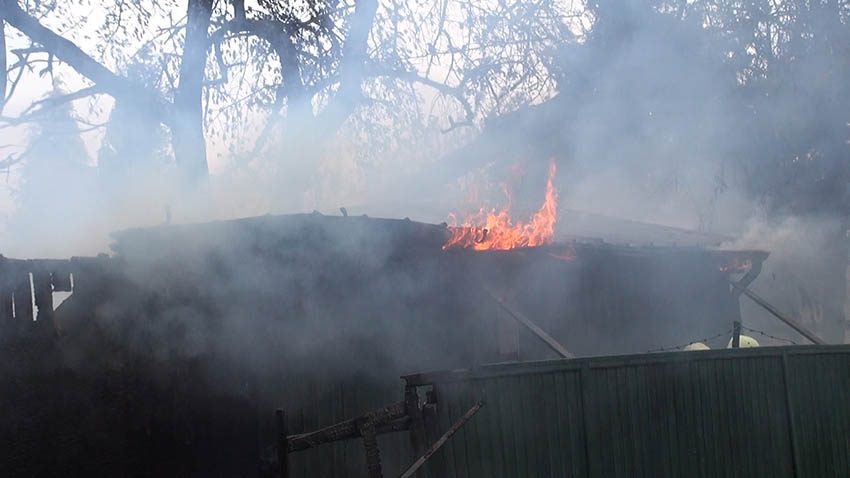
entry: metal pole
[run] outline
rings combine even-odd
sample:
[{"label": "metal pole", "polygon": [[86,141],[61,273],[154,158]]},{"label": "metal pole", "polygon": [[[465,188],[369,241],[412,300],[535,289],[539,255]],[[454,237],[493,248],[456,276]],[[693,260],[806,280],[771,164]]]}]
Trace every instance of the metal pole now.
[{"label": "metal pole", "polygon": [[825,344],[825,341],[806,328],[793,319],[784,315],[784,314],[760,297],[747,288],[733,282],[731,282],[734,287],[739,290],[745,295],[790,327],[815,344],[821,345]]},{"label": "metal pole", "polygon": [[735,321],[733,324],[732,345],[732,348],[740,348],[740,343],[741,327],[742,325],[740,321]]}]

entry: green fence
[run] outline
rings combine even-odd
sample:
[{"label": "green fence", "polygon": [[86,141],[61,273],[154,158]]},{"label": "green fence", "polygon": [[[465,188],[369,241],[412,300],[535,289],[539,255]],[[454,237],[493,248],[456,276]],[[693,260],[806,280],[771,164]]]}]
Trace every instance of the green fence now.
[{"label": "green fence", "polygon": [[426,428],[426,442],[432,442],[478,400],[483,398],[487,403],[429,462],[418,476],[439,477],[746,477],[850,477],[850,346],[814,346],[702,351],[491,365],[474,370],[424,374],[407,377],[409,386],[433,387],[434,414]]}]

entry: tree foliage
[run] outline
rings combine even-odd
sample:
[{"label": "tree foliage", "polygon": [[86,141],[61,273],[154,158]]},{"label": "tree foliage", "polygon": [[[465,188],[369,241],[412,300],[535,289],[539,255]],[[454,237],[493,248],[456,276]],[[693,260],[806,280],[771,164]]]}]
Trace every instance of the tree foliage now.
[{"label": "tree foliage", "polygon": [[732,122],[738,130],[734,164],[742,170],[746,189],[761,201],[770,214],[833,215],[846,218],[850,213],[850,123],[850,65],[846,60],[850,54],[850,3],[842,0],[792,1],[748,0],[727,1],[657,2],[658,11],[702,25],[734,71],[739,95],[739,109]]},{"label": "tree foliage", "polygon": [[[307,172],[319,167],[319,160],[343,130],[348,141],[357,141],[362,162],[428,135],[433,144],[441,131],[477,131],[484,123],[530,104],[541,104],[559,94],[576,106],[591,98],[630,92],[657,115],[679,111],[651,130],[640,114],[629,118],[628,107],[611,124],[610,137],[634,130],[658,138],[686,132],[685,136],[712,128],[722,173],[715,175],[718,192],[727,188],[731,170],[742,174],[745,189],[773,213],[827,212],[847,215],[847,197],[848,75],[850,5],[842,0],[767,0],[582,2],[565,0],[271,0],[23,1],[3,0],[0,6],[9,47],[7,100],[31,74],[49,75],[63,62],[79,73],[81,89],[47,101],[38,100],[21,115],[4,118],[14,124],[34,119],[44,108],[106,94],[138,121],[149,121],[148,132],[166,126],[177,162],[192,175],[204,175],[206,145],[251,162],[262,156],[280,164],[303,163]],[[628,54],[657,68],[650,81],[629,82],[627,74],[598,68],[602,61]],[[630,50],[635,32],[655,30],[659,39],[657,52]],[[708,123],[697,111],[712,106],[712,98],[735,100],[722,111],[729,121]],[[653,62],[662,58],[679,60],[687,75],[674,74],[677,67]]]},{"label": "tree foliage", "polygon": [[[602,2],[589,6],[596,23],[585,44],[569,48],[569,55],[562,52],[563,88],[578,103],[594,97],[619,98],[618,114],[606,130],[614,145],[629,143],[625,138],[636,138],[652,151],[664,153],[664,148],[649,148],[664,137],[670,152],[689,157],[709,156],[717,169],[715,176],[700,170],[701,178],[714,177],[718,194],[734,186],[756,200],[768,216],[801,215],[826,215],[846,218],[850,213],[850,91],[845,87],[850,81],[850,3],[840,0],[806,1],[736,0],[696,1]],[[669,159],[661,159],[665,173],[675,175]],[[622,156],[622,168],[630,168],[627,156]],[[634,166],[650,169],[652,164],[641,163]],[[639,150],[631,154],[645,160]]]}]

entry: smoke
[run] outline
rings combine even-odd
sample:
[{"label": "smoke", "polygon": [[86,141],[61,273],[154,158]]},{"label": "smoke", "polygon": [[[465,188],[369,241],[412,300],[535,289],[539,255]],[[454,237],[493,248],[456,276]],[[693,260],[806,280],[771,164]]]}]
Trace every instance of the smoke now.
[{"label": "smoke", "polygon": [[[570,209],[634,221],[741,238],[723,247],[768,249],[773,254],[755,287],[778,298],[804,295],[778,284],[806,283],[815,303],[832,301],[839,284],[816,273],[831,263],[821,251],[838,250],[829,238],[842,236],[837,214],[815,217],[811,209],[766,213],[774,204],[763,199],[788,171],[764,159],[777,156],[775,149],[755,157],[769,140],[760,126],[763,118],[811,118],[811,106],[792,99],[798,92],[781,84],[765,86],[774,107],[754,102],[738,59],[749,51],[720,29],[707,28],[697,8],[678,16],[638,2],[621,2],[613,7],[588,6],[594,20],[586,33],[544,48],[549,95],[513,109],[504,104],[467,126],[457,126],[459,103],[437,103],[435,92],[385,78],[359,82],[354,92],[331,86],[308,101],[267,114],[248,107],[240,111],[238,130],[210,136],[208,158],[214,175],[200,184],[187,185],[180,177],[170,153],[169,132],[130,105],[110,104],[108,130],[94,138],[67,129],[72,117],[86,117],[87,102],[75,102],[50,121],[43,120],[30,132],[27,143],[35,146],[11,182],[13,201],[5,200],[2,254],[23,257],[62,257],[109,252],[110,232],[131,227],[194,223],[241,217],[318,210],[335,215],[342,205],[353,215],[408,217],[438,223],[470,199],[492,204],[503,200],[499,184],[509,180],[511,166],[521,164],[525,171],[512,199],[517,216],[537,208],[542,200],[548,160],[557,159],[561,210]],[[264,260],[247,252],[244,259],[227,259],[217,285],[243,284],[223,295],[275,294],[252,281],[253,271],[264,268]],[[337,317],[325,309],[322,284],[313,284],[303,290],[305,315]],[[205,350],[211,337],[193,328],[194,317],[185,317],[185,353]],[[333,119],[339,128],[325,129],[316,112],[333,100],[357,106]],[[226,308],[223,335],[241,338],[239,314],[227,304],[214,304]],[[392,276],[393,285],[408,289],[435,281],[438,273],[421,277]],[[361,256],[377,272],[390,259],[382,254],[364,256],[356,247],[345,254],[346,260]],[[453,86],[474,103],[488,87],[484,82]],[[223,82],[234,82],[240,72],[262,77],[262,71],[234,66]],[[164,81],[140,69],[126,68],[140,83]],[[560,235],[584,235],[567,220],[557,224]],[[210,119],[205,126],[208,134],[233,125]],[[264,127],[274,122],[261,149],[247,147],[265,134]],[[813,58],[807,64],[826,70],[824,58]],[[281,289],[299,282],[294,276],[281,279]],[[251,52],[258,44],[245,43],[230,47]],[[155,333],[157,342],[172,335],[168,328]],[[760,174],[776,179],[762,183],[752,179]],[[340,84],[359,80],[353,70]],[[134,279],[143,284],[148,270],[139,272]],[[318,331],[332,329],[332,324],[319,321]],[[306,337],[298,346],[319,346]],[[352,239],[344,234],[336,238],[349,246]],[[188,253],[186,244],[175,244],[173,249]],[[334,267],[326,264],[308,264],[304,268]],[[167,311],[177,320],[183,309]],[[754,174],[752,163],[765,168]]]},{"label": "smoke", "polygon": [[[786,314],[794,318],[829,343],[841,343],[845,341],[845,319],[847,254],[841,240],[847,237],[847,225],[838,218],[808,217],[795,216],[774,220],[762,218],[751,219],[745,232],[737,239],[723,245],[726,249],[770,251],[771,255],[752,289]],[[742,313],[749,326],[801,343],[809,342],[777,321],[773,316],[747,299],[742,297]]]},{"label": "smoke", "polygon": [[[224,397],[250,397],[253,417],[280,406],[303,415],[296,433],[323,426],[399,399],[399,374],[476,365],[504,359],[504,347],[523,360],[554,358],[536,338],[518,328],[479,286],[486,282],[579,356],[661,350],[711,336],[723,347],[735,306],[726,293],[726,277],[701,249],[764,250],[771,254],[751,289],[831,343],[844,341],[847,262],[848,120],[846,55],[828,52],[846,39],[847,13],[835,23],[820,16],[782,24],[775,39],[761,23],[747,32],[735,2],[599,2],[583,5],[572,20],[539,13],[571,2],[529,0],[520,2],[446,2],[447,8],[419,12],[414,2],[380,2],[373,24],[348,24],[351,8],[341,8],[313,23],[315,2],[257,2],[249,13],[270,21],[293,17],[311,27],[278,43],[232,32],[209,55],[202,101],[210,177],[188,182],[173,153],[174,134],[146,104],[101,96],[71,102],[0,133],[13,151],[0,198],[0,255],[25,258],[113,255],[57,311],[66,336],[56,343],[64,374],[78,381],[80,404],[104,403],[87,378],[118,375],[144,393],[128,400],[132,414],[180,423],[181,407],[147,398],[221,392]],[[448,214],[510,205],[514,221],[525,221],[543,203],[549,161],[557,162],[558,239],[593,238],[566,253],[442,251]],[[103,48],[83,43],[111,68],[150,91],[174,93],[182,36],[146,38],[163,16],[127,43],[106,41],[106,28],[96,28]],[[2,114],[22,115],[30,102],[91,86],[68,67],[57,63],[51,74],[24,84]],[[743,296],[742,319],[763,346],[805,341]],[[345,66],[350,50],[339,43],[349,31],[372,31],[362,53],[370,60]],[[214,27],[229,19],[229,2],[216,2]],[[220,441],[230,449],[238,434],[226,429]],[[827,38],[826,48],[789,39]],[[677,247],[615,248],[609,244]],[[185,399],[188,411],[204,400]],[[476,18],[466,10],[494,10]],[[152,442],[160,435],[140,425]],[[405,455],[386,448],[388,460]],[[28,45],[18,37],[9,48]],[[216,412],[202,418],[216,424]]]}]

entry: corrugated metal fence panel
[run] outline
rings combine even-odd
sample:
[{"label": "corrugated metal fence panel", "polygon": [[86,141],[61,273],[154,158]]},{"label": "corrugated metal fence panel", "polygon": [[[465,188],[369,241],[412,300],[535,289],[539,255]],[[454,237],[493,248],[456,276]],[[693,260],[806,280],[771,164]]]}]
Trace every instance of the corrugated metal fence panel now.
[{"label": "corrugated metal fence panel", "polygon": [[798,468],[800,477],[850,477],[850,361],[845,353],[822,353],[820,354],[788,355],[788,366],[789,397],[794,414],[795,441],[799,458]]},{"label": "corrugated metal fence panel", "polygon": [[[791,477],[790,446],[780,358],[760,358],[747,359],[679,362],[590,368],[585,372],[584,395],[587,408],[588,442],[591,476],[603,477],[754,476]],[[769,461],[763,460],[765,456],[773,457]]]},{"label": "corrugated metal fence panel", "polygon": [[491,366],[463,375],[444,374],[433,381],[437,394],[438,419],[430,425],[428,441],[434,441],[480,398],[487,400],[485,406],[431,460],[422,476],[439,477],[589,476],[594,477],[795,477],[850,476],[850,346],[811,348],[807,347],[664,354]]},{"label": "corrugated metal fence panel", "polygon": [[429,432],[428,441],[432,443],[480,399],[485,399],[485,405],[431,460],[427,468],[429,477],[502,477],[537,476],[582,477],[587,475],[586,470],[579,378],[578,371],[563,371],[543,374],[508,376],[469,382],[447,383],[439,387],[438,425]]}]

